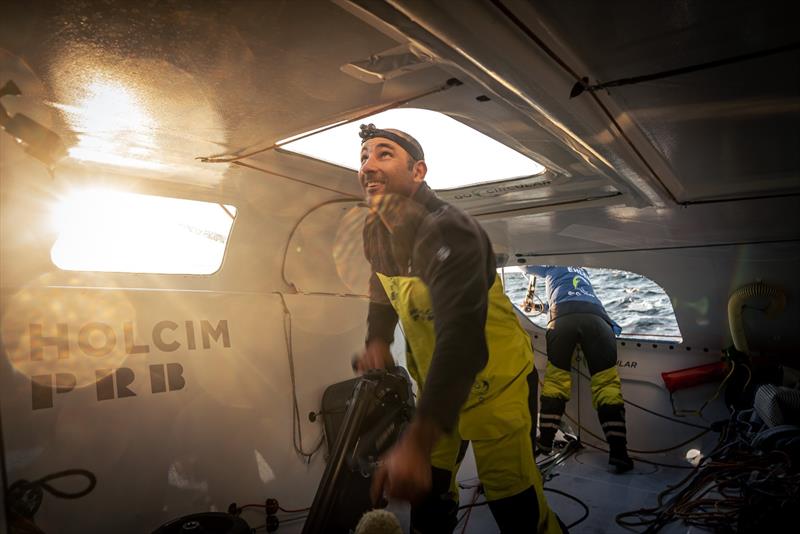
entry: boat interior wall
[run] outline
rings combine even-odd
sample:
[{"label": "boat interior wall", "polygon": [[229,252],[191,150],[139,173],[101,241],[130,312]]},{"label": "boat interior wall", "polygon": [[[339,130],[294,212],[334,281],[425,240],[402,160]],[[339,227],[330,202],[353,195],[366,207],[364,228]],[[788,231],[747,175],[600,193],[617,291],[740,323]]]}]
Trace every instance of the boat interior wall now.
[{"label": "boat interior wall", "polygon": [[[4,346],[15,373],[4,372],[2,392],[5,462],[9,483],[21,479],[33,480],[69,468],[89,469],[98,479],[98,490],[79,500],[45,499],[36,524],[46,532],[64,531],[63,518],[69,518],[73,531],[114,532],[117,518],[125,518],[126,529],[145,532],[172,518],[206,509],[217,509],[272,491],[288,506],[312,502],[314,485],[300,481],[319,479],[323,465],[318,454],[308,466],[288,444],[294,443],[306,453],[312,452],[321,440],[320,425],[309,423],[304,414],[318,410],[318,395],[326,385],[352,376],[348,356],[362,339],[364,304],[353,299],[340,302],[325,296],[287,296],[191,291],[181,293],[123,289],[42,288],[2,299],[11,307],[4,310],[3,340],[18,338],[17,347]],[[58,353],[46,343],[41,361],[30,356],[32,340],[25,334],[31,324],[40,326],[45,337],[62,335],[55,325],[66,324],[67,351]],[[287,395],[287,386],[296,382],[300,435],[293,429],[293,395]],[[46,309],[19,306],[21,296],[51,303]],[[108,324],[104,339],[95,333],[83,340],[87,325]],[[151,511],[138,519],[128,514],[130,495],[136,495],[137,509]],[[51,377],[72,376],[73,386],[55,387]],[[141,466],[135,475],[121,468],[127,465]],[[287,348],[299,357],[287,359]],[[288,313],[292,326],[285,331]]]}]

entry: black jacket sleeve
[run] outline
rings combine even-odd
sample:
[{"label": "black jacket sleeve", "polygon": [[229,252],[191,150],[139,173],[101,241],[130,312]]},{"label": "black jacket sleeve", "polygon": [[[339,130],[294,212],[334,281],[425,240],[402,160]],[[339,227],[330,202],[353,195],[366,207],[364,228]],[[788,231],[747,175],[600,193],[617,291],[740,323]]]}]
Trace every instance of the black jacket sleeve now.
[{"label": "black jacket sleeve", "polygon": [[394,339],[394,332],[398,317],[376,274],[378,272],[389,275],[394,275],[398,273],[398,268],[392,254],[392,248],[389,233],[376,217],[366,219],[363,236],[365,256],[371,265],[371,275],[369,281],[369,295],[370,301],[368,310],[366,343],[375,338],[382,339],[391,345]]},{"label": "black jacket sleeve", "polygon": [[367,335],[365,341],[368,343],[371,339],[376,338],[383,340],[390,344],[394,342],[394,332],[398,319],[397,313],[391,305],[383,303],[377,302],[371,299],[368,307],[367,328]]},{"label": "black jacket sleeve", "polygon": [[418,406],[418,413],[433,420],[445,432],[450,432],[455,427],[460,409],[466,400],[476,376],[485,366],[488,360],[488,347],[485,335],[485,326],[488,308],[488,290],[494,278],[494,260],[488,238],[475,220],[458,210],[449,206],[430,215],[420,229],[413,257],[423,280],[429,289],[433,307],[436,342],[430,368]]}]

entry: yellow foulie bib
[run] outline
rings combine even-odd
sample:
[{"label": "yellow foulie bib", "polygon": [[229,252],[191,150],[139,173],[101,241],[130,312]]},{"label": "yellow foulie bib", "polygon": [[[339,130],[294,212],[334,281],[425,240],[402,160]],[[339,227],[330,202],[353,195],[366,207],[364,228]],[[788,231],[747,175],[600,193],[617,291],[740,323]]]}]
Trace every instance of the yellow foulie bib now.
[{"label": "yellow foulie bib", "polygon": [[[489,292],[487,317],[485,331],[489,352],[488,364],[477,374],[470,393],[460,411],[458,430],[463,438],[469,440],[495,439],[514,431],[531,422],[528,413],[527,376],[533,368],[533,355],[530,339],[519,323],[510,302],[504,293],[500,279],[497,275]],[[432,304],[427,286],[417,277],[390,277],[377,273],[382,285],[399,317],[407,342],[411,349],[408,364],[409,371],[423,392],[435,345],[434,319]]]}]

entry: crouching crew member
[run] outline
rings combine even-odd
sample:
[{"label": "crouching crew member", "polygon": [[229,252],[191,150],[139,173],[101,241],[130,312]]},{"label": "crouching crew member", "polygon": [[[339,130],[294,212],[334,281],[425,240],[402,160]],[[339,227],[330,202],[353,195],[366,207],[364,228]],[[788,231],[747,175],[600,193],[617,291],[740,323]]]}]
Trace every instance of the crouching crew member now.
[{"label": "crouching crew member", "polygon": [[550,452],[571,391],[571,361],[576,345],[580,343],[591,377],[592,400],[609,446],[609,463],[620,473],[632,469],[633,463],[627,452],[625,413],[619,375],[616,368],[617,355],[616,336],[622,330],[607,314],[601,302],[596,296],[586,270],[579,267],[545,266],[527,266],[527,272],[545,278],[548,305],[550,315],[546,337],[548,362],[542,391],[539,423],[540,433],[538,448],[545,453]]}]

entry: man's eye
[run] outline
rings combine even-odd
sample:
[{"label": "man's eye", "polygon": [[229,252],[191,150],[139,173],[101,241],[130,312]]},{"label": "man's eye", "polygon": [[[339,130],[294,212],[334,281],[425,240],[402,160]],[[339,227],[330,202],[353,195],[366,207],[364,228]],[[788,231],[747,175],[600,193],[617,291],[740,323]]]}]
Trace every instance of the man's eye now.
[{"label": "man's eye", "polygon": [[378,156],[382,157],[386,157],[391,156],[391,152],[387,151],[384,151],[378,154],[380,155]]}]

